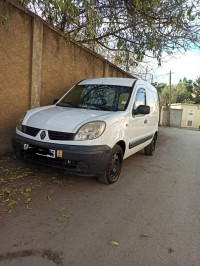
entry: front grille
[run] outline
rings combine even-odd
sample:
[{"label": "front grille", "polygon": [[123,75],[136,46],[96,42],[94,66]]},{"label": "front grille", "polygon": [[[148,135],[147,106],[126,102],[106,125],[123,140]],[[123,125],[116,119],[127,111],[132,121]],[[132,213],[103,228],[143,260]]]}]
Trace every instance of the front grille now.
[{"label": "front grille", "polygon": [[49,137],[49,139],[54,140],[59,140],[63,141],[68,140],[73,140],[75,135],[76,134],[70,133],[61,132],[55,131],[48,131]]},{"label": "front grille", "polygon": [[[64,141],[69,140],[73,140],[75,135],[74,133],[69,133],[54,131],[48,131],[50,141],[51,140],[59,140]],[[23,125],[22,128],[22,132],[26,134],[31,136],[36,137],[37,133],[38,134],[40,130],[41,129],[37,128],[26,126]]]},{"label": "front grille", "polygon": [[32,127],[26,126],[23,125],[22,128],[22,132],[29,135],[34,137],[39,133],[40,129]]}]

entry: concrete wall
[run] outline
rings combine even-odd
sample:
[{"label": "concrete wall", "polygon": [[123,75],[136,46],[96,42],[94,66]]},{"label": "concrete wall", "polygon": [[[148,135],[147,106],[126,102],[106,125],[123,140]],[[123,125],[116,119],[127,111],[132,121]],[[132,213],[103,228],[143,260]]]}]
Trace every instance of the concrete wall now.
[{"label": "concrete wall", "polygon": [[17,118],[26,110],[38,106],[51,104],[54,98],[58,98],[62,95],[74,84],[82,79],[98,77],[132,77],[131,75],[118,68],[97,54],[74,42],[66,44],[64,35],[56,29],[50,26],[32,13],[24,9],[14,1],[8,0],[0,0],[0,21],[4,15],[9,19],[9,28],[0,25],[0,99],[1,103],[0,108],[1,117],[0,121],[1,125],[0,130],[0,153],[6,152],[11,150],[10,139],[14,132]]},{"label": "concrete wall", "polygon": [[177,110],[179,109],[171,109],[171,111],[170,118],[171,116],[170,122],[170,126],[175,127],[181,128],[179,127],[181,127],[182,117],[183,110],[181,109]]},{"label": "concrete wall", "polygon": [[[181,127],[182,117],[183,110],[181,109],[171,109],[170,116],[170,126],[175,127],[181,128],[179,127]],[[164,126],[168,126],[168,122],[169,110],[166,108],[162,107],[160,115],[160,125]]]},{"label": "concrete wall", "polygon": [[0,144],[0,151],[6,151],[10,149],[10,139],[15,127],[17,117],[25,110],[30,107],[30,97],[31,75],[31,60],[30,60],[32,52],[32,23],[33,17],[25,15],[21,12],[11,5],[7,5],[5,1],[0,1],[0,19],[5,14],[13,19],[9,23],[10,26],[8,30],[4,27],[0,25],[0,104]]},{"label": "concrete wall", "polygon": [[162,107],[160,111],[160,125],[163,126],[167,126],[168,124],[168,112],[167,108]]}]

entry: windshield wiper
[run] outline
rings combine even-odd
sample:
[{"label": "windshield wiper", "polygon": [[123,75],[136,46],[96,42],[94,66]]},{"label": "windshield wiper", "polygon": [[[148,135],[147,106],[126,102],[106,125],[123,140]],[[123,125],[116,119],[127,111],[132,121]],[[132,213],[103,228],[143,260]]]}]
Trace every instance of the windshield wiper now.
[{"label": "windshield wiper", "polygon": [[99,106],[99,109],[107,111],[111,111],[111,109],[109,107],[105,106]]},{"label": "windshield wiper", "polygon": [[101,110],[110,111],[112,110],[108,107],[104,105],[93,104],[87,103],[85,105],[89,106],[93,106]]}]

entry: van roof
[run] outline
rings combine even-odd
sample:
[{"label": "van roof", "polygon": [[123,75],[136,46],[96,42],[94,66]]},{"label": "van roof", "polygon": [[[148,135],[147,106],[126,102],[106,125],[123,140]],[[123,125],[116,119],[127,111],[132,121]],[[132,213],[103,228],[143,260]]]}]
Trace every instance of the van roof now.
[{"label": "van roof", "polygon": [[82,81],[77,84],[81,85],[85,85],[87,84],[96,85],[114,85],[123,86],[132,87],[136,79],[126,78],[114,78],[110,77],[112,78],[103,78],[87,79]]}]

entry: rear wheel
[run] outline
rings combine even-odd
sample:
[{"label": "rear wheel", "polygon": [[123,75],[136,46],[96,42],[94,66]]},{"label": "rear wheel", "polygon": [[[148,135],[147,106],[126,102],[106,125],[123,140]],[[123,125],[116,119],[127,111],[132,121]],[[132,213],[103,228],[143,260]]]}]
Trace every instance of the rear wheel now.
[{"label": "rear wheel", "polygon": [[152,156],[154,154],[156,143],[156,136],[155,134],[151,142],[148,146],[144,148],[144,154],[148,156]]},{"label": "rear wheel", "polygon": [[116,144],[113,148],[111,154],[109,161],[104,173],[98,177],[99,182],[106,184],[110,184],[115,183],[118,179],[120,175],[122,167],[123,161],[123,154],[122,150],[120,146]]}]

